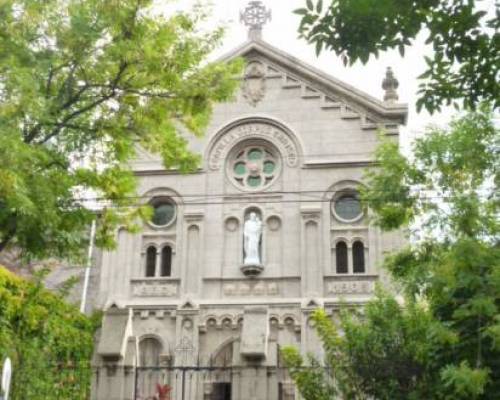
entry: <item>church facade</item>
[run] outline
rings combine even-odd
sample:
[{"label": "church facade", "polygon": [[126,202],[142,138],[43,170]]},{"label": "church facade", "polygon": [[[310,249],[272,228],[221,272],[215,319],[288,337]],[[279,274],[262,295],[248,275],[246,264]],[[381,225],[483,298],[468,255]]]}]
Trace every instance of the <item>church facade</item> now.
[{"label": "church facade", "polygon": [[[390,140],[398,141],[400,125],[406,122],[407,106],[396,103],[396,82],[390,71],[385,79],[386,99],[381,101],[337,80],[270,45],[260,38],[260,29],[266,17],[264,12],[259,20],[249,20],[250,39],[223,59],[243,57],[247,63],[235,101],[215,106],[211,123],[202,139],[186,133],[191,149],[202,156],[201,166],[195,173],[185,174],[163,168],[159,158],[140,150],[133,167],[139,181],[139,196],[154,208],[153,218],[139,234],[117,231],[117,249],[101,256],[98,301],[105,310],[94,358],[95,372],[92,397],[99,400],[120,399],[158,399],[163,386],[172,399],[209,400],[290,400],[299,398],[289,378],[280,371],[279,347],[291,345],[321,357],[321,347],[310,320],[310,313],[318,307],[324,307],[333,319],[341,306],[361,307],[373,294],[376,282],[385,280],[380,265],[385,253],[401,246],[404,240],[400,235],[383,233],[370,223],[369,212],[360,206],[359,195],[365,169],[372,166],[380,128]],[[257,1],[249,7],[263,7]]]}]

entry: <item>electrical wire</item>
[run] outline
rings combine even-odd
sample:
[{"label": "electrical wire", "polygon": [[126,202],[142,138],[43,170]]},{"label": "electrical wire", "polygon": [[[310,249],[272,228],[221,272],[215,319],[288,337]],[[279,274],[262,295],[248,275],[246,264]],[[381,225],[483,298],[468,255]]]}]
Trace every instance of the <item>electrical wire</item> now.
[{"label": "electrical wire", "polygon": [[[220,205],[249,203],[256,204],[276,204],[299,203],[318,203],[331,202],[331,197],[337,193],[350,193],[345,189],[339,190],[329,190],[277,191],[242,193],[232,193],[212,194],[194,193],[183,195],[172,194],[156,195],[180,200],[180,205]],[[141,196],[125,196],[112,199],[104,197],[84,197],[71,199],[73,203],[93,203],[97,205],[101,204],[108,207],[133,207],[143,205],[156,196],[154,195],[143,195]],[[442,200],[440,201],[452,200],[464,197],[468,197],[468,195],[435,195],[425,195],[415,200],[423,201]],[[310,198],[273,198],[272,196],[288,196],[290,195],[306,196]],[[130,200],[130,204],[114,204],[113,202],[127,201]],[[421,191],[412,191],[412,197],[425,191]],[[391,202],[398,202],[405,201],[405,199],[392,199]],[[268,198],[261,198],[265,196]]]}]

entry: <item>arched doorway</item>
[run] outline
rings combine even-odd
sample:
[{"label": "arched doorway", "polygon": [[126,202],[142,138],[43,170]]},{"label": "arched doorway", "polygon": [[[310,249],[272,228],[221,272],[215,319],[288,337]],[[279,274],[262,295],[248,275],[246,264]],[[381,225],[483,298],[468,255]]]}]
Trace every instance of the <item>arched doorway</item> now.
[{"label": "arched doorway", "polygon": [[139,345],[139,358],[138,356],[139,366],[137,384],[137,394],[139,399],[152,400],[157,400],[160,392],[169,391],[170,387],[169,370],[161,367],[169,367],[168,357],[163,354],[164,350],[162,343],[157,338],[148,336],[140,340]]},{"label": "arched doorway", "polygon": [[234,340],[222,346],[210,359],[210,373],[206,376],[204,385],[205,389],[204,391],[205,395],[204,400],[232,400],[232,394],[233,356],[233,350]]}]

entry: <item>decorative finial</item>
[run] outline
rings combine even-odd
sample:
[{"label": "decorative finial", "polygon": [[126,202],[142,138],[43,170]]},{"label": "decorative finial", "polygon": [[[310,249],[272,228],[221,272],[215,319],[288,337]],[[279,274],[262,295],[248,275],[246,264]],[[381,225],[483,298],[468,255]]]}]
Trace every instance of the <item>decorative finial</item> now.
[{"label": "decorative finial", "polygon": [[389,102],[396,102],[399,98],[396,89],[398,88],[399,84],[398,80],[395,77],[391,67],[387,67],[386,75],[382,83],[382,88],[385,90],[384,101]]},{"label": "decorative finial", "polygon": [[244,25],[249,27],[249,31],[248,33],[249,39],[255,40],[256,39],[260,39],[262,35],[262,27],[266,22],[271,20],[271,10],[267,9],[264,5],[261,0],[253,0],[255,1],[250,1],[244,10],[240,12],[240,20]]}]

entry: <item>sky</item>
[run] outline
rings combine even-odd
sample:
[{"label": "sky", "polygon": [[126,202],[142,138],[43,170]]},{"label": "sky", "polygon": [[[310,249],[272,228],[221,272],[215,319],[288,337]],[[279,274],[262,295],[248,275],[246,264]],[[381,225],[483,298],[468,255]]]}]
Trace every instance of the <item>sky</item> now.
[{"label": "sky", "polygon": [[[381,85],[387,67],[391,66],[399,83],[398,94],[400,103],[407,103],[409,107],[409,114],[407,126],[401,128],[401,142],[403,150],[409,150],[409,145],[415,137],[421,135],[429,124],[444,126],[454,113],[454,109],[445,109],[442,113],[431,115],[423,111],[417,114],[415,106],[417,97],[418,83],[417,78],[425,69],[424,55],[432,54],[430,47],[424,44],[425,36],[421,34],[411,47],[407,47],[404,58],[400,56],[397,50],[385,52],[378,58],[371,57],[366,65],[359,62],[349,67],[344,66],[341,60],[332,52],[325,51],[317,57],[313,46],[298,37],[297,29],[301,18],[292,11],[305,5],[305,0],[262,0],[266,7],[271,9],[273,19],[263,27],[263,39],[273,45],[341,80],[356,87],[377,98],[382,99],[384,93]],[[226,33],[221,47],[214,53],[214,57],[222,55],[237,47],[247,39],[247,28],[239,20],[240,11],[248,4],[248,0],[211,0],[213,12],[209,23],[214,26],[222,24],[226,27]],[[168,13],[173,9],[188,10],[196,4],[198,0],[180,0],[173,3],[157,0],[157,7],[162,8]]]}]

